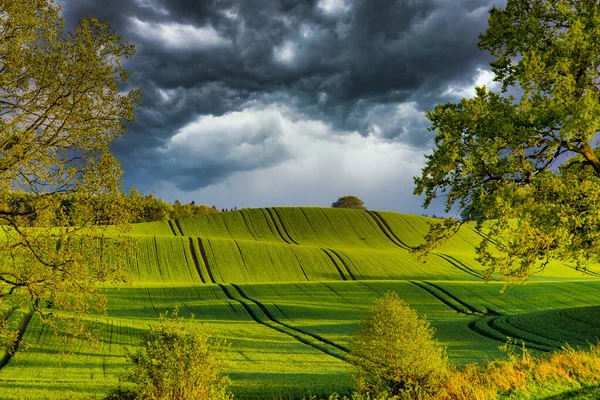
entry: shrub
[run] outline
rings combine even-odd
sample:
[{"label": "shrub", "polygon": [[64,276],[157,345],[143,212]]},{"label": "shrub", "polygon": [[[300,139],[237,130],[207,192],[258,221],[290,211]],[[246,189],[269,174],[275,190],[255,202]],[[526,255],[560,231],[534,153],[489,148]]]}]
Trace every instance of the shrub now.
[{"label": "shrub", "polygon": [[378,395],[385,393],[400,398],[420,399],[429,398],[438,393],[447,374],[448,364],[445,350],[434,337],[434,331],[424,316],[420,316],[394,293],[388,291],[376,304],[374,308],[366,312],[354,337],[352,345],[352,359],[356,370],[355,377],[357,391],[364,394]]},{"label": "shrub", "polygon": [[179,316],[176,309],[171,318],[161,315],[161,322],[158,327],[152,328],[143,335],[142,348],[135,351],[127,351],[127,358],[132,364],[132,369],[126,376],[127,381],[138,384],[137,399],[154,400],[164,399],[177,400],[216,400],[233,398],[226,390],[230,380],[222,374],[227,365],[223,359],[225,342],[215,337],[212,331],[206,330],[197,323],[187,322]]}]

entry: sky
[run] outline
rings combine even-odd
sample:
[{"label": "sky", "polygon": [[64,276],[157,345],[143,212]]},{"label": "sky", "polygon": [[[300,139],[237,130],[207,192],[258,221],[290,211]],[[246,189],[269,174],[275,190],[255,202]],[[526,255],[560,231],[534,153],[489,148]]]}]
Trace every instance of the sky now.
[{"label": "sky", "polygon": [[368,208],[419,214],[443,214],[443,203],[439,201],[424,211],[421,197],[413,195],[413,177],[419,174],[425,163],[425,155],[432,152],[435,133],[429,131],[425,111],[440,103],[474,96],[475,84],[498,88],[489,67],[491,56],[477,47],[478,35],[486,30],[489,8],[505,6],[505,0],[72,0],[60,0],[68,30],[82,17],[94,16],[107,21],[124,40],[138,45],[136,55],[124,63],[134,73],[123,89],[143,88],[143,99],[129,133],[112,147],[124,171],[124,183],[169,201],[204,203],[220,208],[282,206],[329,206],[342,195],[358,195]]}]

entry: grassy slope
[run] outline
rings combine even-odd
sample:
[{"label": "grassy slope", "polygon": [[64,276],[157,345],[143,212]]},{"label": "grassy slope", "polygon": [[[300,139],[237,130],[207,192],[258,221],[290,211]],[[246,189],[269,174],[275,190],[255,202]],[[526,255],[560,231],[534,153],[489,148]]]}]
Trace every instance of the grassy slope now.
[{"label": "grassy slope", "polygon": [[[312,208],[273,208],[245,210],[157,223],[135,224],[131,234],[139,238],[139,252],[130,265],[134,286],[117,290],[108,287],[109,315],[93,321],[102,338],[96,347],[85,344],[66,345],[58,341],[35,317],[29,325],[22,342],[29,346],[0,371],[0,391],[16,398],[51,398],[80,397],[89,392],[98,394],[115,385],[117,373],[125,368],[124,347],[133,346],[144,329],[157,321],[158,315],[179,306],[183,315],[195,314],[196,320],[212,328],[232,342],[228,355],[235,363],[230,372],[237,397],[263,397],[273,394],[299,396],[309,393],[343,392],[350,387],[350,368],[346,360],[352,334],[363,311],[387,290],[394,290],[421,313],[425,313],[437,330],[437,337],[448,347],[450,359],[461,364],[500,356],[497,346],[509,335],[522,339],[535,351],[544,351],[568,343],[583,344],[600,336],[598,316],[600,280],[556,263],[528,285],[510,287],[502,294],[502,283],[483,284],[473,250],[482,237],[472,228],[466,227],[425,263],[409,254],[410,247],[420,244],[428,228],[427,218],[396,213]],[[56,352],[62,348],[73,352],[62,354],[62,365],[58,366]]]}]

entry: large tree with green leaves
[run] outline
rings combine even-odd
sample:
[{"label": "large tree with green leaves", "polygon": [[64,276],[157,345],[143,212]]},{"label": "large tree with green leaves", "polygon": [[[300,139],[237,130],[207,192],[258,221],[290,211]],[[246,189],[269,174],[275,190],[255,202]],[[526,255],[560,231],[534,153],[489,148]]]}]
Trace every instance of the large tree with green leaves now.
[{"label": "large tree with green leaves", "polygon": [[[488,30],[480,35],[479,48],[490,51],[495,58],[491,65],[496,80],[502,83],[502,94],[478,87],[474,98],[439,105],[427,113],[432,131],[436,132],[434,153],[429,156],[421,175],[415,178],[415,194],[425,194],[424,206],[428,206],[434,198],[444,197],[447,212],[453,208],[482,225],[488,219],[489,236],[478,249],[480,260],[490,274],[498,272],[509,280],[522,280],[543,269],[551,258],[575,263],[581,268],[600,258],[600,154],[596,142],[600,127],[600,3],[596,0],[508,0],[505,8],[493,8],[490,13]],[[427,244],[420,250],[428,250],[434,242],[451,234],[460,226],[458,221],[448,220],[431,228]],[[523,91],[518,100],[505,93],[510,86]]]},{"label": "large tree with green leaves", "polygon": [[[133,119],[134,107],[139,103],[139,90],[120,92],[119,83],[126,80],[129,74],[121,65],[122,60],[134,54],[134,46],[123,42],[109,27],[93,18],[82,19],[72,32],[64,32],[63,20],[52,0],[0,0],[0,308],[6,312],[16,307],[27,307],[57,329],[76,335],[83,334],[81,319],[93,308],[102,308],[104,303],[97,290],[97,283],[122,279],[123,241],[115,234],[109,235],[100,225],[125,223],[129,218],[121,188],[121,171],[108,146],[126,131],[124,121]],[[7,334],[8,324],[0,324],[0,334]]]}]

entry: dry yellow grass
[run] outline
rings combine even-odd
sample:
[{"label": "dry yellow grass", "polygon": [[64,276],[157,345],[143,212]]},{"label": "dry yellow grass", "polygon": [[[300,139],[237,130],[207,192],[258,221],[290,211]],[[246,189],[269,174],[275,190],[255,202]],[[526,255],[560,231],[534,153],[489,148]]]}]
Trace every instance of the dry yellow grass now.
[{"label": "dry yellow grass", "polygon": [[505,346],[509,356],[505,359],[492,361],[485,365],[468,365],[460,369],[453,370],[443,392],[439,393],[437,399],[468,400],[490,400],[504,397],[510,393],[513,398],[520,397],[528,398],[534,392],[548,385],[554,386],[558,385],[570,388],[600,385],[600,342],[587,349],[576,349],[568,347],[544,357],[533,357],[525,348],[518,354],[512,344]]}]

